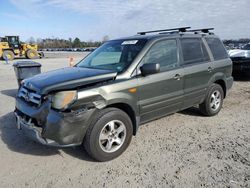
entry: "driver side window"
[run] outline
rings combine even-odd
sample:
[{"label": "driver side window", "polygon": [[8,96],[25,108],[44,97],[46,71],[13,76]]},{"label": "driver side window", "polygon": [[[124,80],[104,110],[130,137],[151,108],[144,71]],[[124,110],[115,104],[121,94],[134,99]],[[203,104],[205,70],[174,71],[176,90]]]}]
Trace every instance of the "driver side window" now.
[{"label": "driver side window", "polygon": [[160,64],[160,69],[161,71],[170,70],[178,66],[177,46],[177,43],[175,39],[169,39],[167,40],[159,41],[152,46],[144,57],[142,61],[142,64],[152,63],[156,63]]}]

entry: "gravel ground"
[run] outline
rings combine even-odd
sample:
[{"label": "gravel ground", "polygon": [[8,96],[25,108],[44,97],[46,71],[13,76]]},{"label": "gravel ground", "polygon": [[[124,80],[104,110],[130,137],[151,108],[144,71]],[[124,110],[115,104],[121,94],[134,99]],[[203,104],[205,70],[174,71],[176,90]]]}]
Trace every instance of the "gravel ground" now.
[{"label": "gravel ground", "polygon": [[[17,86],[12,65],[5,65],[0,61],[0,132],[0,187],[119,187],[250,187],[250,78],[244,78],[234,82],[234,85],[224,102],[224,106],[221,112],[215,117],[203,117],[195,107],[154,121],[141,126],[137,135],[132,141],[127,151],[118,158],[112,161],[103,163],[92,161],[81,147],[61,149],[43,146],[28,139],[17,130],[13,113],[14,107],[14,100]],[[36,60],[43,65],[42,71],[46,71],[62,67],[68,66],[68,57],[74,54],[76,62],[83,57],[85,53],[65,54],[60,58],[48,58]]]}]

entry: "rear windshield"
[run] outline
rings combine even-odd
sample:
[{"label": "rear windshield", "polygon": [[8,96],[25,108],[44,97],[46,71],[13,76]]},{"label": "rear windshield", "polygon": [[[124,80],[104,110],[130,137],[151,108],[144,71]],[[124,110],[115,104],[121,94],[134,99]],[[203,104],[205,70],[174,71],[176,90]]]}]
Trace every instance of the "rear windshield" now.
[{"label": "rear windshield", "polygon": [[225,48],[223,44],[220,40],[221,39],[215,38],[206,38],[206,40],[211,51],[215,60],[219,60],[228,58],[228,53],[227,53]]},{"label": "rear windshield", "polygon": [[241,49],[246,50],[250,50],[250,44],[247,44]]},{"label": "rear windshield", "polygon": [[134,39],[132,40],[119,40],[109,41],[103,44],[102,46],[98,48],[84,59],[77,64],[77,67],[83,67],[101,69],[111,70],[119,72],[122,72],[127,69],[145,45],[147,41],[148,40],[142,39]]}]

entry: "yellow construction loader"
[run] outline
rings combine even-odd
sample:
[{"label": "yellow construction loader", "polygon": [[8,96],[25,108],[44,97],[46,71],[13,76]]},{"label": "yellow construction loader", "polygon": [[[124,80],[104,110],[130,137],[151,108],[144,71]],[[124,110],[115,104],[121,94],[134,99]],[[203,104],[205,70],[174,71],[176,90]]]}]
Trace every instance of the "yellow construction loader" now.
[{"label": "yellow construction loader", "polygon": [[36,44],[31,44],[21,43],[19,40],[19,36],[7,36],[3,37],[0,37],[0,58],[4,59],[5,60],[12,60],[17,57],[25,57],[29,59],[43,58],[43,53],[40,53],[36,50],[38,50],[38,45]]}]

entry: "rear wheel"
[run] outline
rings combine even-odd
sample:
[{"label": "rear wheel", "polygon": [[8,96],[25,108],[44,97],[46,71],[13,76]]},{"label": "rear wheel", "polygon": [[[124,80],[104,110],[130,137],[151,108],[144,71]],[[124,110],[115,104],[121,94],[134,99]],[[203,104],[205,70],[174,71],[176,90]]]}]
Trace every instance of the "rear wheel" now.
[{"label": "rear wheel", "polygon": [[37,51],[33,49],[29,49],[26,53],[27,58],[31,59],[35,59],[39,58],[39,55]]},{"label": "rear wheel", "polygon": [[90,126],[85,136],[84,141],[84,145],[85,149],[91,157],[98,161],[108,161],[117,157],[123,153],[126,149],[130,143],[132,138],[132,124],[131,120],[128,115],[124,112],[118,109],[114,108],[108,108],[101,111],[97,117]]},{"label": "rear wheel", "polygon": [[15,56],[13,52],[10,50],[5,50],[3,53],[3,59],[6,60],[13,60]]},{"label": "rear wheel", "polygon": [[200,110],[204,115],[209,116],[213,116],[217,114],[218,114],[222,107],[224,97],[224,93],[222,88],[221,86],[217,84],[213,84],[208,91],[208,93],[204,102],[199,106]]}]

